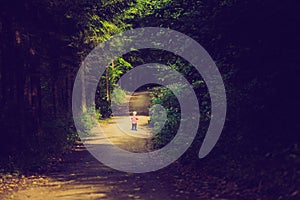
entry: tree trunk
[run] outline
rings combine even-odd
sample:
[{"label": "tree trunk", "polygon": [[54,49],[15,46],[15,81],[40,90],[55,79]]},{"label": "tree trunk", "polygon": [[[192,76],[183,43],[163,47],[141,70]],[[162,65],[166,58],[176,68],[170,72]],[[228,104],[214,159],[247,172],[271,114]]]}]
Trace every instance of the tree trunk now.
[{"label": "tree trunk", "polygon": [[17,146],[21,148],[24,144],[24,142],[26,138],[25,129],[26,129],[25,124],[25,103],[24,99],[25,81],[24,57],[23,44],[24,41],[21,41],[21,36],[20,38],[21,33],[18,31],[16,31],[15,55],[16,57],[15,62],[16,66],[15,70],[16,80],[16,111],[18,112],[16,126],[18,127],[19,135],[18,133],[19,136],[17,140],[18,142]]},{"label": "tree trunk", "polygon": [[57,117],[58,100],[58,95],[57,80],[56,70],[54,70],[52,77],[52,99],[53,111],[54,117]]},{"label": "tree trunk", "polygon": [[108,103],[110,101],[110,97],[109,84],[109,66],[107,66],[106,71],[106,96]]},{"label": "tree trunk", "polygon": [[40,74],[37,70],[38,66],[39,68],[39,63],[38,58],[34,49],[32,48],[31,47],[29,57],[30,61],[29,63],[31,71],[30,78],[31,99],[32,103],[31,107],[32,113],[32,122],[33,120],[32,126],[34,141],[35,141],[37,146],[40,146],[41,123],[42,121],[42,109],[41,98],[42,100],[41,91],[41,87]]},{"label": "tree trunk", "polygon": [[[86,68],[83,68],[81,71],[81,81],[82,87],[81,96],[82,94],[81,98],[82,96],[81,101],[81,106],[82,112],[86,112],[87,108],[86,107],[86,95],[85,80],[85,71],[84,69]],[[84,64],[82,65],[84,66]]]}]

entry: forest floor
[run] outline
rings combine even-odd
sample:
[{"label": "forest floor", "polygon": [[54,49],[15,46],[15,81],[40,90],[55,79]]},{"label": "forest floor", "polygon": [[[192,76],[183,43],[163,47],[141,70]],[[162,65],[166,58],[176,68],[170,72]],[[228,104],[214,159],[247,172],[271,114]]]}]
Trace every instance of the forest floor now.
[{"label": "forest floor", "polygon": [[[259,180],[249,183],[228,178],[222,174],[214,174],[207,170],[208,166],[202,166],[183,164],[178,161],[158,171],[138,174],[122,172],[115,170],[104,165],[91,155],[82,143],[78,143],[71,152],[65,155],[63,161],[54,167],[48,172],[42,175],[27,177],[19,177],[17,189],[0,194],[0,199],[33,200],[74,200],[97,199],[125,200],[128,199],[146,199],[165,200],[178,199],[182,200],[187,199],[201,199],[205,200],[210,199],[228,200],[237,199],[271,199],[260,194],[264,183]],[[124,149],[135,152],[144,152],[149,150],[149,142],[151,142],[151,136],[150,129],[146,126],[149,116],[140,116],[138,131],[130,131],[130,125],[129,116],[113,117],[107,124],[102,124],[101,128],[112,143]],[[94,144],[104,144],[102,139],[98,136],[99,127],[92,130],[96,134],[88,140]],[[298,190],[291,190],[290,196],[296,198],[299,194]],[[123,124],[121,127],[116,124]],[[254,176],[258,173],[254,171]]]}]

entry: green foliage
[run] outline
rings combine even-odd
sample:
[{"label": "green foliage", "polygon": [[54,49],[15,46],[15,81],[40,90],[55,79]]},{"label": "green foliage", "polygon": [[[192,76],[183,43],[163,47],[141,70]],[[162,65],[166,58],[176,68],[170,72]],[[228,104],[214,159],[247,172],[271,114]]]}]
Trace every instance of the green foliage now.
[{"label": "green foliage", "polygon": [[123,104],[126,94],[126,92],[119,87],[118,85],[117,87],[115,87],[111,96],[111,100],[113,105],[115,105],[119,106],[119,105]]},{"label": "green foliage", "polygon": [[163,8],[166,4],[170,2],[170,0],[151,0],[153,1],[147,0],[136,0],[136,1],[131,3],[131,7],[125,11],[123,15],[124,19],[131,20],[136,18],[140,18],[153,14],[155,10],[157,10]]},{"label": "green foliage", "polygon": [[[153,128],[153,129],[156,134],[153,140],[154,144],[154,148],[160,148],[165,145],[172,140],[177,133],[178,128],[181,123],[189,123],[189,121],[183,121],[186,119],[181,119],[181,111],[179,102],[178,98],[184,99],[185,102],[190,102],[189,98],[191,98],[190,90],[187,88],[190,86],[180,83],[176,83],[163,87],[156,87],[152,89],[151,96],[151,104],[156,105],[158,104],[164,107],[164,111],[154,106],[150,109],[151,113],[157,112],[158,109],[160,113],[151,115],[150,124]],[[157,133],[157,130],[161,129],[161,125],[163,118],[164,112],[166,112],[167,118],[161,131]],[[192,117],[197,110],[195,110],[195,106],[191,106],[189,109],[189,113]],[[190,125],[193,126],[193,124]]]},{"label": "green foliage", "polygon": [[99,123],[103,125],[108,125],[110,122],[111,118],[107,118],[103,119],[101,119],[100,118]]},{"label": "green foliage", "polygon": [[102,118],[102,116],[100,110],[95,109],[95,113],[96,119],[97,121]]},{"label": "green foliage", "polygon": [[[82,113],[80,117],[80,124],[78,128],[77,126],[77,132],[78,130],[80,135],[85,135],[87,136],[92,135],[91,129],[97,124],[99,119],[101,116],[100,112],[95,110],[94,108],[88,108],[87,111]],[[78,129],[79,127],[79,131]]]},{"label": "green foliage", "polygon": [[[108,79],[103,75],[100,80],[98,90],[96,96],[96,106],[99,111],[102,115],[103,118],[107,118],[110,117],[111,113],[111,103],[118,105],[122,104],[123,99],[124,101],[125,95],[125,91],[121,90],[121,89],[117,84],[117,82],[122,75],[132,68],[132,65],[123,58],[121,56],[120,58],[116,58],[114,61],[114,65],[109,65],[108,70]],[[108,101],[106,87],[108,83],[109,87],[109,91],[108,91],[110,96],[111,102]]]},{"label": "green foliage", "polygon": [[114,60],[114,66],[113,68],[111,64],[109,67],[109,80],[110,88],[117,86],[117,82],[120,77],[129,70],[133,68],[133,66],[123,58],[121,57]]},{"label": "green foliage", "polygon": [[[152,105],[156,105],[158,104],[164,107],[167,114],[167,119],[161,131],[156,134],[153,139],[153,146],[155,149],[160,148],[170,142],[176,134],[180,121],[180,106],[178,101],[176,97],[172,91],[166,87],[158,87],[154,88],[151,94],[151,101]],[[151,116],[150,123],[153,127],[154,131],[155,131],[161,128],[160,119],[156,119],[161,117],[163,117],[158,114],[155,114]],[[156,112],[155,107],[149,112]],[[152,122],[156,122],[157,123],[152,123]]]},{"label": "green foliage", "polygon": [[153,133],[158,133],[163,127],[165,123],[165,120],[167,116],[166,112],[163,107],[157,105],[153,105],[149,110],[150,115],[149,126],[153,128]]}]

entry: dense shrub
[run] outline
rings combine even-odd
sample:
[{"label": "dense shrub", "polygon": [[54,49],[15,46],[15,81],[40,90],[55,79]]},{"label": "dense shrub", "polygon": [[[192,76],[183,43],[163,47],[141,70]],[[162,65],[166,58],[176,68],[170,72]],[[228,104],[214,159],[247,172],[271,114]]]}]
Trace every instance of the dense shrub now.
[{"label": "dense shrub", "polygon": [[85,135],[87,136],[92,135],[91,129],[98,123],[98,121],[101,117],[101,115],[99,111],[94,108],[89,108],[89,109],[81,114],[79,121],[80,124],[79,125],[77,128],[77,132],[78,131],[80,135]]},{"label": "dense shrub", "polygon": [[114,105],[118,106],[122,104],[123,104],[126,94],[126,92],[124,90],[117,86],[118,87],[115,87],[111,96],[111,101],[112,105]]},{"label": "dense shrub", "polygon": [[[166,87],[157,87],[152,90],[151,95],[151,102],[152,106],[150,110],[151,115],[150,124],[153,128],[154,133],[161,128],[161,118],[164,113],[154,113],[157,112],[157,107],[153,106],[158,104],[164,107],[165,113],[166,111],[167,118],[164,125],[161,130],[154,135],[153,140],[153,147],[156,149],[160,148],[170,142],[176,134],[177,130],[179,126],[181,117],[180,112],[180,106],[178,101],[172,90]],[[179,89],[179,86],[174,85],[172,89]],[[158,112],[162,112],[161,110]]]}]

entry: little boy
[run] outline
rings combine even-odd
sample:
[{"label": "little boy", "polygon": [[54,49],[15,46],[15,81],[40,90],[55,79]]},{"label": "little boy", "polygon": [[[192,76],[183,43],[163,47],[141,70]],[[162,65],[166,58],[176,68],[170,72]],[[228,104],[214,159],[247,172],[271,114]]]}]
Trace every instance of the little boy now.
[{"label": "little boy", "polygon": [[136,110],[135,112],[134,110],[133,115],[131,118],[132,126],[132,130],[138,131],[137,130],[137,125],[138,117],[136,116],[137,114]]}]

